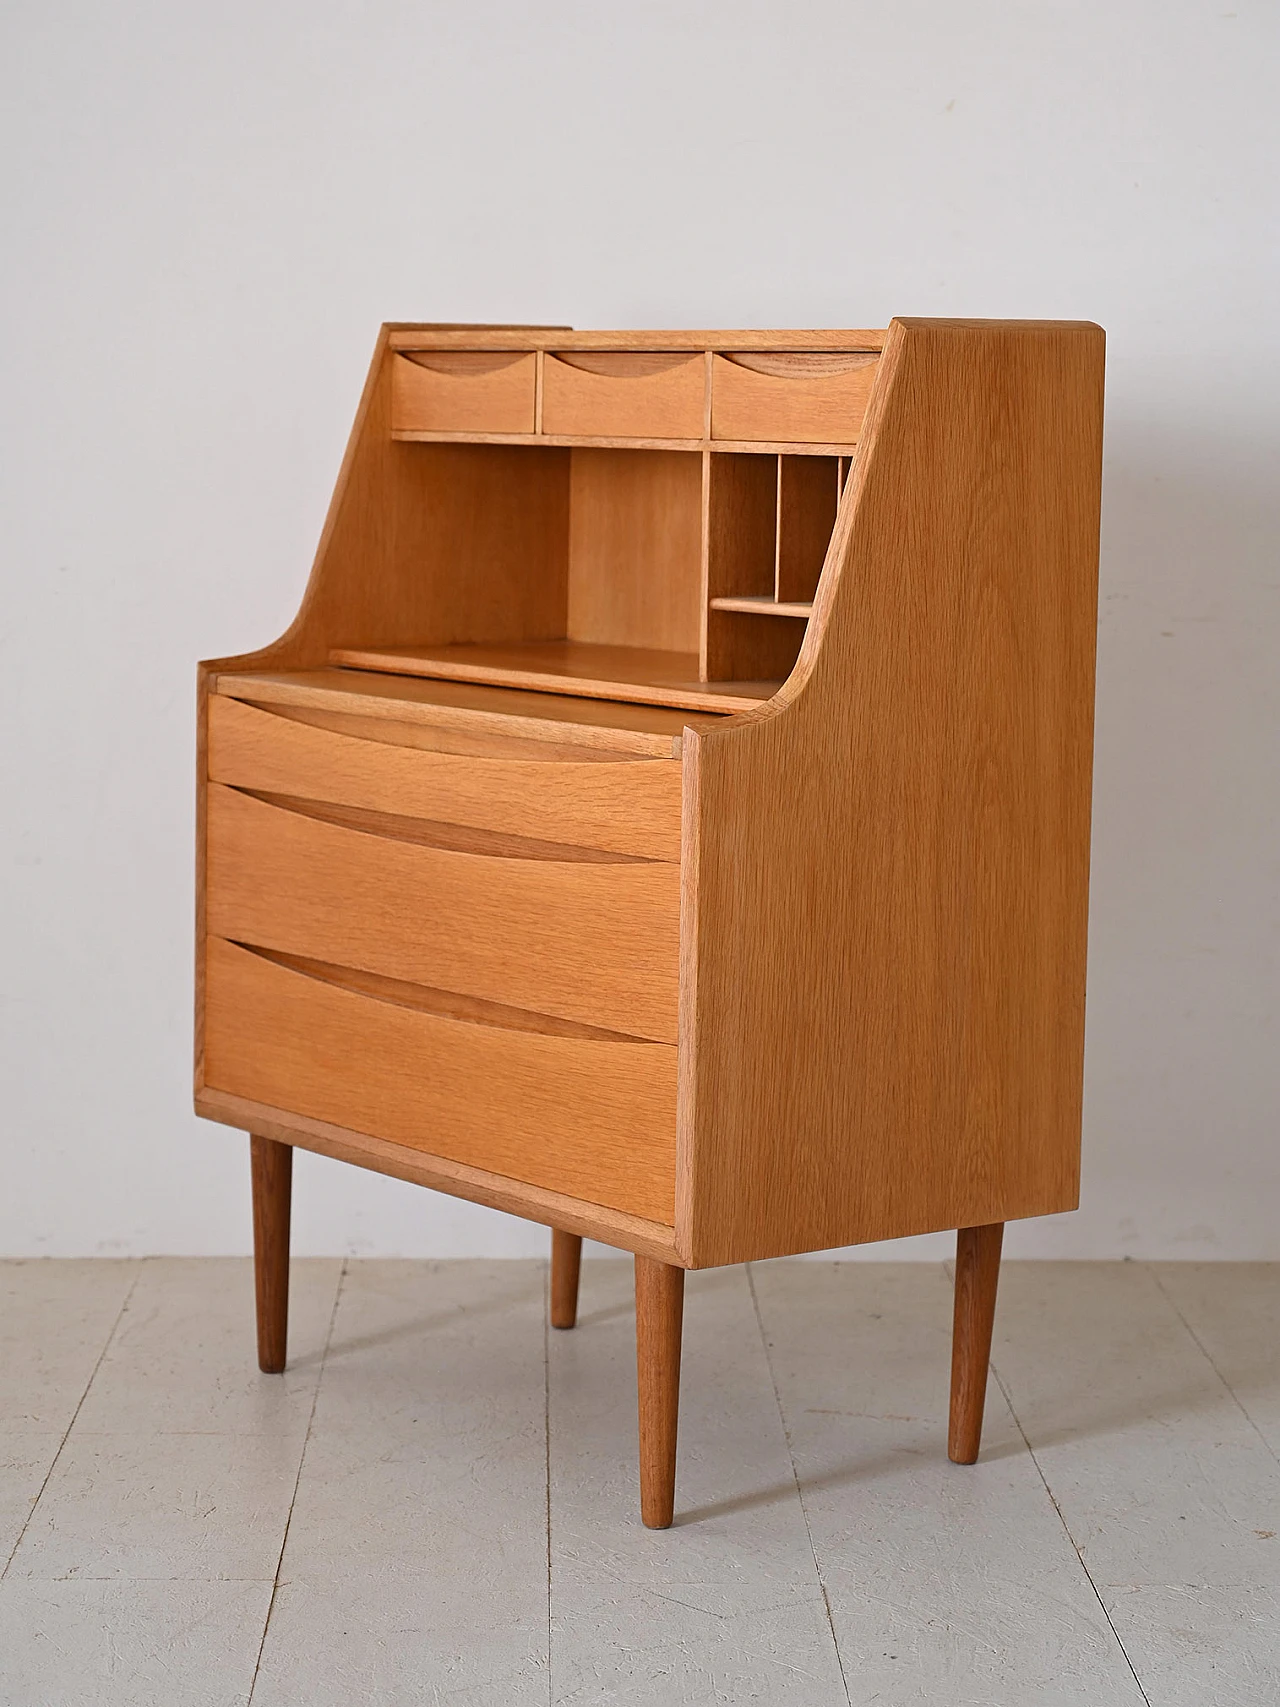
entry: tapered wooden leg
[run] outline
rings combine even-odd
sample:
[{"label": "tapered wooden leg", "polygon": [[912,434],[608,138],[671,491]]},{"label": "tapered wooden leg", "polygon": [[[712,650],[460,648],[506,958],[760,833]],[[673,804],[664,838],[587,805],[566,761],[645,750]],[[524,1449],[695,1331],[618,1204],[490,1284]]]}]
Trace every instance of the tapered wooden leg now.
[{"label": "tapered wooden leg", "polygon": [[673,1522],[684,1282],[684,1269],[638,1255],[635,1259],[636,1327],[639,1404],[639,1451],[641,1514],[645,1527],[666,1528]]},{"label": "tapered wooden leg", "polygon": [[250,1134],[258,1356],[260,1370],[271,1373],[283,1372],[286,1361],[292,1157],[292,1147],[255,1134]]},{"label": "tapered wooden leg", "polygon": [[551,1300],[550,1317],[552,1326],[559,1329],[571,1329],[576,1325],[582,1238],[553,1228],[551,1263]]},{"label": "tapered wooden leg", "polygon": [[949,1456],[954,1463],[974,1463],[979,1454],[1004,1225],[997,1223],[958,1230],[957,1241],[949,1443]]}]

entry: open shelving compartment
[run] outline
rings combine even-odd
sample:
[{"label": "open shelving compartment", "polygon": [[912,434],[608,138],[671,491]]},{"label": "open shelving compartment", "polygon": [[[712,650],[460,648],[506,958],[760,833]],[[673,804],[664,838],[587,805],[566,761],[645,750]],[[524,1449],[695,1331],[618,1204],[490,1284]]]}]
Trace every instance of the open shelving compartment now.
[{"label": "open shelving compartment", "polygon": [[[832,352],[574,349],[552,339],[543,349],[390,349],[389,436],[413,514],[402,495],[394,526],[402,541],[412,535],[433,593],[419,634],[391,643],[382,635],[352,635],[329,651],[330,664],[345,668],[721,713],[750,709],[773,696],[796,662],[844,491],[877,359],[876,349]],[[840,439],[799,443],[788,415],[815,395]],[[856,407],[832,408],[820,388],[835,383],[847,398],[851,378],[857,385]]]}]

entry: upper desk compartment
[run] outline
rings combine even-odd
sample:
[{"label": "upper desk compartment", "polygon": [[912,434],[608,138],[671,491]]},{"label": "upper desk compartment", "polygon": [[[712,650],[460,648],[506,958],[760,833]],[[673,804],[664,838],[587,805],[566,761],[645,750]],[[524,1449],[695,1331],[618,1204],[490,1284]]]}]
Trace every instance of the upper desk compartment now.
[{"label": "upper desk compartment", "polygon": [[828,334],[834,347],[788,348],[761,335],[758,347],[714,345],[696,335],[676,333],[668,347],[606,347],[598,335],[565,339],[534,348],[416,348],[393,341],[392,432],[400,440],[493,439],[556,444],[641,445],[653,448],[773,450],[815,454],[848,454],[857,442],[872,389],[883,334]]},{"label": "upper desk compartment", "polygon": [[361,502],[383,519],[378,543],[395,561],[396,603],[368,571],[329,642],[329,661],[342,667],[721,714],[750,709],[771,697],[796,664],[863,423],[886,334],[877,331],[574,333],[563,328],[393,328],[379,381],[396,453],[383,459],[373,443],[388,421],[381,402],[367,417],[368,481],[386,486],[375,506],[364,483]]}]

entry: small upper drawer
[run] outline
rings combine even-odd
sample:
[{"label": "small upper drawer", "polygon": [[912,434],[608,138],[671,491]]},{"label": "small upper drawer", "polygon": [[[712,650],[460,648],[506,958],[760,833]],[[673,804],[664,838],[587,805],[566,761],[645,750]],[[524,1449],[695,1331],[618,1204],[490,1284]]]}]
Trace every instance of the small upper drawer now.
[{"label": "small upper drawer", "polygon": [[705,414],[705,359],[703,355],[638,352],[574,352],[548,355],[544,359],[542,429],[547,434],[626,438],[699,439],[703,437]]},{"label": "small upper drawer", "polygon": [[449,822],[494,831],[673,862],[680,858],[681,766],[676,760],[614,758],[581,762],[464,755],[400,746],[377,739],[374,719],[367,739],[301,721],[215,694],[208,703],[208,773],[210,780],[237,787]]},{"label": "small upper drawer", "polygon": [[491,352],[416,352],[392,356],[392,432],[456,432],[533,433],[535,421],[536,358],[532,353]]},{"label": "small upper drawer", "polygon": [[778,353],[718,355],[713,358],[712,397],[712,436],[718,439],[753,442],[851,444],[858,439],[876,371],[877,356],[864,353]]}]

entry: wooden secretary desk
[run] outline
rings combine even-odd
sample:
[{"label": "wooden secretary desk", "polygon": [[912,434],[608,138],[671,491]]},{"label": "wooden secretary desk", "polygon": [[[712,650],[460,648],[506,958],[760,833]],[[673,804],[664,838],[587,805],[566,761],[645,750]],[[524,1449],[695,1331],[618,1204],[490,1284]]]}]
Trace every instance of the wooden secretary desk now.
[{"label": "wooden secretary desk", "polygon": [[1003,1222],[1074,1208],[1078,1192],[1104,335],[1092,324],[903,319],[884,332],[585,333],[539,328],[388,326],[380,338],[306,595],[294,624],[274,646],[200,667],[197,1112],[250,1132],[261,1367],[284,1367],[292,1145],[529,1217],[552,1227],[552,1321],[573,1325],[582,1235],[635,1253],[643,1521],[672,1521],[684,1270],[958,1228],[950,1456],[971,1463],[978,1450]]}]

